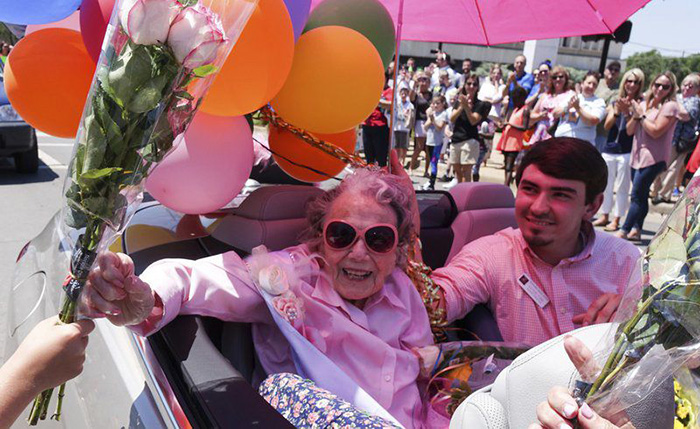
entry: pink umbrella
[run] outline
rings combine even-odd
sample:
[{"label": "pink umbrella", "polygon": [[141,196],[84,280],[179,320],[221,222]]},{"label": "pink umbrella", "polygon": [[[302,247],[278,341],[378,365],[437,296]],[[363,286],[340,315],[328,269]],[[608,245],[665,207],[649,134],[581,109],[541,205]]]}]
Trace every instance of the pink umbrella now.
[{"label": "pink umbrella", "polygon": [[[611,33],[630,16],[651,0],[380,0],[390,12],[396,24],[403,27],[401,36],[402,40],[492,45],[530,40],[596,34]],[[322,1],[312,0],[312,8]],[[404,14],[400,20],[400,11]]]}]

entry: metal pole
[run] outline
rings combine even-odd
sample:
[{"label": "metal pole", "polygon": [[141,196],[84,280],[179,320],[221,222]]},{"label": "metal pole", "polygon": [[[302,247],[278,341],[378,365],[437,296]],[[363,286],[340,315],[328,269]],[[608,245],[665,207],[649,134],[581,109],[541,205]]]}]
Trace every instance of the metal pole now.
[{"label": "metal pole", "polygon": [[604,43],[599,68],[599,72],[602,76],[604,72],[607,60],[610,45],[612,37],[610,35],[606,35],[604,39]]},{"label": "metal pole", "polygon": [[387,153],[387,168],[390,173],[391,171],[390,157],[391,148],[394,141],[394,134],[393,130],[394,120],[394,114],[396,95],[399,65],[400,61],[400,51],[402,27],[403,16],[404,0],[401,0],[399,4],[399,9],[397,19],[396,42],[393,79],[392,90],[392,96],[389,123],[389,133],[390,137],[388,142],[389,146]]}]

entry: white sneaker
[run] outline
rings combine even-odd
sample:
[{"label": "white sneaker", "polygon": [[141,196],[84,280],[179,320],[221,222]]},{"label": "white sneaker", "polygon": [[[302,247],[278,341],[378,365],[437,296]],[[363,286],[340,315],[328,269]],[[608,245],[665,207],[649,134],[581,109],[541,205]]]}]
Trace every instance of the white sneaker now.
[{"label": "white sneaker", "polygon": [[434,190],[434,186],[429,182],[423,183],[422,190]]},{"label": "white sneaker", "polygon": [[450,182],[444,185],[443,186],[444,189],[450,189],[457,185],[459,183],[457,179],[455,178],[453,178]]}]

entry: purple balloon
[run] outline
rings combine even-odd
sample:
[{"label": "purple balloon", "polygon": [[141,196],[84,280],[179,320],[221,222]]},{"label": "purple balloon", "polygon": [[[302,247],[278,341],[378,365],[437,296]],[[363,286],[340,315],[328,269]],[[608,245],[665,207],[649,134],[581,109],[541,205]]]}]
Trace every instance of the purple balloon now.
[{"label": "purple balloon", "polygon": [[309,15],[311,4],[311,0],[284,0],[286,6],[289,12],[293,26],[295,41],[299,38],[306,24]]}]

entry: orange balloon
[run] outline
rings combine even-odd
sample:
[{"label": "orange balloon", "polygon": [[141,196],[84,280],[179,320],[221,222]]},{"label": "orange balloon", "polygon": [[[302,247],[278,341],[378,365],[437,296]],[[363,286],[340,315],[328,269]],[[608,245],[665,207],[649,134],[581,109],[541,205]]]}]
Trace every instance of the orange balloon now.
[{"label": "orange balloon", "polygon": [[302,35],[297,42],[292,69],[282,89],[272,101],[272,106],[280,116],[292,124],[312,132],[325,133],[337,133],[350,129],[368,117],[378,104],[384,84],[384,73],[381,59],[374,45],[364,36],[355,30],[338,26],[323,26],[310,31]]},{"label": "orange balloon", "polygon": [[48,28],[30,34],[21,40],[10,53],[5,71],[5,88],[11,104],[23,119],[34,127],[53,136],[67,138],[75,137],[96,66],[87,52],[79,32],[62,28]]},{"label": "orange balloon", "polygon": [[206,113],[222,116],[239,116],[256,110],[269,102],[282,87],[290,71],[294,54],[294,34],[290,16],[283,0],[260,0],[236,44],[213,83],[204,100],[201,108]]},{"label": "orange balloon", "polygon": [[[270,126],[269,142],[270,148],[274,153],[273,157],[280,167],[288,174],[296,179],[307,182],[318,182],[326,180],[342,171],[345,166],[344,162],[306,143],[292,133],[284,129]],[[317,138],[334,144],[349,153],[353,153],[356,140],[355,128],[336,134],[313,134]],[[293,164],[292,162],[326,173],[320,174],[306,168]]]}]

